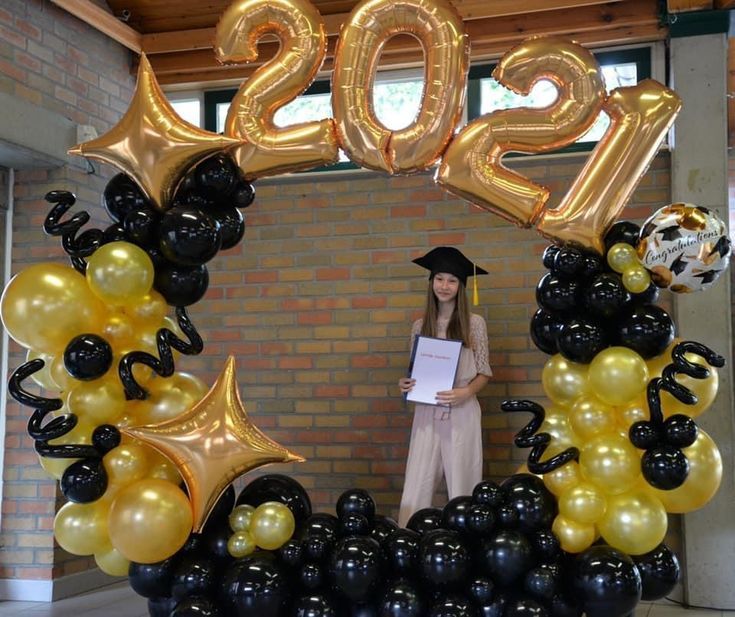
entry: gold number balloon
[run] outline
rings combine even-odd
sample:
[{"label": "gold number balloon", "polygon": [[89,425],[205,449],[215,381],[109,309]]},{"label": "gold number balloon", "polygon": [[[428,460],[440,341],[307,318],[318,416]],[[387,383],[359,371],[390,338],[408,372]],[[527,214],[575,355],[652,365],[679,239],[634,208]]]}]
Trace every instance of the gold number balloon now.
[{"label": "gold number balloon", "polygon": [[[441,156],[460,117],[466,89],[469,49],[461,17],[448,0],[364,0],[355,7],[341,32],[336,51],[333,77],[332,102],[339,142],[349,158],[361,166],[392,173],[410,173],[428,168]],[[387,40],[399,33],[413,34],[421,43],[426,58],[424,88],[421,107],[413,123],[404,129],[393,131],[382,125],[375,115],[373,107],[373,86],[381,52]]]},{"label": "gold number balloon", "polygon": [[593,55],[581,46],[561,37],[538,37],[526,40],[503,57],[493,73],[497,81],[518,93],[527,94],[540,79],[550,80],[557,88],[560,96],[549,107],[534,109],[525,107],[491,112],[469,123],[449,145],[437,174],[437,182],[448,190],[477,204],[521,226],[531,225],[539,216],[549,196],[547,189],[501,165],[501,157],[508,152],[541,153],[561,148],[574,142],[591,127],[601,108],[605,93],[604,84],[598,64]]},{"label": "gold number balloon", "polygon": [[226,121],[225,134],[242,139],[244,143],[233,151],[236,160],[248,179],[306,169],[336,161],[338,153],[333,119],[298,124],[285,128],[276,128],[273,118],[276,111],[304,91],[314,79],[326,53],[326,34],[321,15],[308,0],[239,0],[230,5],[218,22],[215,34],[215,53],[220,62],[252,62],[258,57],[257,43],[262,35],[273,32],[280,40],[280,49],[274,58],[257,69],[241,87],[233,99]]},{"label": "gold number balloon", "polygon": [[547,238],[560,243],[569,242],[604,253],[604,231],[619,215],[653,159],[660,143],[679,112],[681,100],[673,91],[653,80],[647,79],[634,86],[614,89],[605,102],[603,109],[610,117],[610,125],[558,207],[544,212],[538,224],[538,231]]}]

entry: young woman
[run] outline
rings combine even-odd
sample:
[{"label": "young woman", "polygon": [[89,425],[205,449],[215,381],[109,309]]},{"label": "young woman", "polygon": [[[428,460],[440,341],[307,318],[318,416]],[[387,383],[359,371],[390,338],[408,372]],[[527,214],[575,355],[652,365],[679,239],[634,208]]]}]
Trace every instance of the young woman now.
[{"label": "young woman", "polygon": [[[486,323],[482,317],[470,313],[466,293],[466,280],[470,276],[488,273],[476,266],[455,247],[438,247],[413,262],[430,271],[424,317],[414,322],[411,334],[411,350],[417,335],[463,341],[458,368],[453,389],[436,393],[436,406],[416,403],[415,407],[403,493],[399,513],[399,524],[404,528],[413,513],[430,505],[443,470],[446,481],[449,498],[470,494],[482,476],[481,410],[476,395],[487,383],[492,373],[488,360],[488,344]],[[400,391],[405,396],[415,386],[415,380],[407,377],[399,380]]]}]

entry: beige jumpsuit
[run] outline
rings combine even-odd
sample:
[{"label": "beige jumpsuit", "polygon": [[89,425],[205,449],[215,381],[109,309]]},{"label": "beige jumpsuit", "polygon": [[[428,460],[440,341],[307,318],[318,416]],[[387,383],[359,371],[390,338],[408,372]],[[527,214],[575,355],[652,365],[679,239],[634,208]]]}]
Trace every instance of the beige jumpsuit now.
[{"label": "beige jumpsuit", "polygon": [[[449,499],[463,495],[470,495],[475,486],[482,478],[481,408],[475,395],[460,404],[450,408],[416,403],[414,413],[404,486],[399,513],[399,525],[404,528],[412,514],[423,508],[430,507],[443,470],[446,480]],[[470,335],[471,348],[462,347],[454,388],[464,387],[474,379],[477,374],[492,375],[488,359],[487,329],[483,318],[478,315],[471,314]],[[411,348],[414,339],[420,332],[423,320],[419,319],[412,325]],[[446,338],[447,320],[437,322],[439,338]]]}]

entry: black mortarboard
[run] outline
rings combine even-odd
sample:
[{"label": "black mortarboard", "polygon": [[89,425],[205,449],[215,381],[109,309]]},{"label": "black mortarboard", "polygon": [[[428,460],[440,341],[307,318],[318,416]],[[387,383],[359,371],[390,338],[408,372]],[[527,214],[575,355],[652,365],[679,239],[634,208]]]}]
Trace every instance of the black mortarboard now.
[{"label": "black mortarboard", "polygon": [[487,274],[488,272],[476,265],[461,253],[457,248],[441,246],[433,249],[423,256],[413,260],[414,263],[430,271],[432,276],[439,272],[444,272],[452,274],[461,280],[465,286],[469,276]]}]

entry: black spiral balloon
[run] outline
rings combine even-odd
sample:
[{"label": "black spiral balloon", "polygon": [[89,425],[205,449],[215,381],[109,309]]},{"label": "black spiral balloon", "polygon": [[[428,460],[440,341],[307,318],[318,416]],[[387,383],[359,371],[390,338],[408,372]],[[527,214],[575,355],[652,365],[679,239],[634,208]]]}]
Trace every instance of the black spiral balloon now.
[{"label": "black spiral balloon", "polygon": [[44,425],[43,422],[48,414],[63,407],[63,401],[58,398],[52,399],[31,394],[23,388],[22,382],[33,374],[41,370],[45,364],[42,359],[34,359],[19,366],[13,373],[8,384],[8,390],[11,396],[18,402],[23,405],[36,408],[30,418],[27,427],[27,432],[35,441],[35,448],[39,455],[52,458],[99,458],[104,454],[93,445],[77,444],[51,445],[49,441],[60,437],[73,430],[77,423],[77,416],[70,413],[52,419]]},{"label": "black spiral balloon", "polygon": [[53,236],[62,236],[62,248],[69,256],[73,267],[83,275],[86,271],[86,262],[85,258],[90,256],[102,243],[103,231],[99,229],[89,229],[76,236],[79,231],[92,217],[85,211],[76,213],[68,221],[60,222],[63,216],[76,201],[75,195],[68,191],[55,190],[48,192],[45,196],[45,200],[50,203],[55,204],[45,219],[43,228],[46,233]]},{"label": "black spiral balloon", "polygon": [[170,330],[166,328],[159,329],[156,336],[159,359],[149,353],[142,351],[134,351],[124,355],[119,362],[118,371],[127,398],[143,400],[147,397],[147,393],[138,383],[132,373],[134,365],[140,363],[149,367],[162,377],[169,377],[174,373],[175,367],[173,357],[172,348],[186,355],[198,355],[203,349],[203,342],[198,332],[188,316],[184,307],[176,307],[176,315],[179,327],[189,339],[188,343],[179,338]]},{"label": "black spiral balloon", "polygon": [[570,447],[543,462],[540,461],[551,440],[551,436],[547,433],[537,433],[545,418],[545,409],[540,405],[530,400],[507,400],[500,405],[503,412],[529,412],[533,414],[532,420],[516,434],[514,441],[515,445],[521,448],[532,448],[527,460],[527,467],[532,474],[546,474],[573,460],[579,460],[579,450],[575,447]]}]

